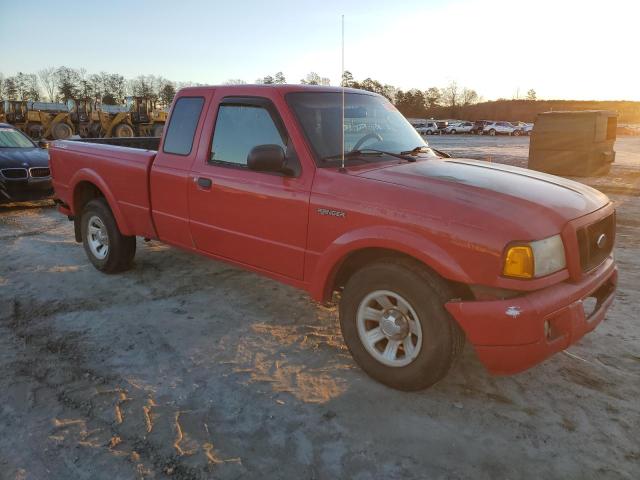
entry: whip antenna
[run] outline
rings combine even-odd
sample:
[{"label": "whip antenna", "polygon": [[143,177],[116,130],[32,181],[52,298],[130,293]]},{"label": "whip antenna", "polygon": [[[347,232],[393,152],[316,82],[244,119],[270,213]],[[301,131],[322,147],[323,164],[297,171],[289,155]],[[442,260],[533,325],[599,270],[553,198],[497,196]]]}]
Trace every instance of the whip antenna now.
[{"label": "whip antenna", "polygon": [[342,36],[341,45],[341,77],[342,97],[341,120],[341,171],[345,171],[345,152],[344,154],[345,146],[344,130],[345,124],[345,102],[344,67],[344,13],[341,17]]}]

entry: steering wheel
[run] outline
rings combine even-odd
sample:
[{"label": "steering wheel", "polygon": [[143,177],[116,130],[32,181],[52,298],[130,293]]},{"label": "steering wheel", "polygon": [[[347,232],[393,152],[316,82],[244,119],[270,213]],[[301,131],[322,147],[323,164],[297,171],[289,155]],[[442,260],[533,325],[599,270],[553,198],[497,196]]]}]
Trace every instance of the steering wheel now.
[{"label": "steering wheel", "polygon": [[359,150],[363,143],[367,142],[366,141],[374,138],[381,142],[383,141],[383,140],[382,136],[377,133],[368,133],[359,139],[355,144],[352,149],[352,151],[354,151]]}]

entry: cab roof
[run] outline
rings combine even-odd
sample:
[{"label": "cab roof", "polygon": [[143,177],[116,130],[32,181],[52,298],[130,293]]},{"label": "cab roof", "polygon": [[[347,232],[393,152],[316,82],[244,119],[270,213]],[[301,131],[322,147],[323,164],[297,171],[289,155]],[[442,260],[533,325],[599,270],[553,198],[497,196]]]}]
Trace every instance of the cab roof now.
[{"label": "cab roof", "polygon": [[199,86],[185,87],[180,89],[179,93],[187,93],[192,94],[210,92],[213,90],[225,90],[231,93],[236,92],[246,94],[247,92],[256,91],[273,90],[281,92],[283,94],[294,92],[317,92],[340,93],[344,90],[345,93],[352,93],[367,94],[377,96],[378,94],[369,91],[351,88],[344,88],[336,86],[308,85],[290,84],[240,84],[236,85],[217,85]]}]

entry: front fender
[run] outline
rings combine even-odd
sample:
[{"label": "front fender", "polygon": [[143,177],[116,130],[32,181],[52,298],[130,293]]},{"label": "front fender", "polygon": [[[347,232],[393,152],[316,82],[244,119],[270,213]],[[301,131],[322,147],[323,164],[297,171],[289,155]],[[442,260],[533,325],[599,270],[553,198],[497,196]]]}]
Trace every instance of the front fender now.
[{"label": "front fender", "polygon": [[70,183],[72,195],[72,203],[71,207],[74,215],[78,216],[82,212],[76,212],[73,202],[78,184],[84,181],[94,184],[103,194],[113,214],[119,229],[123,235],[133,235],[133,231],[129,227],[115,197],[108,185],[97,172],[89,168],[83,168],[74,173]]},{"label": "front fender", "polygon": [[340,267],[346,258],[351,254],[367,248],[381,248],[405,254],[423,263],[445,278],[464,283],[470,283],[469,277],[465,271],[449,253],[427,238],[412,231],[397,227],[383,226],[372,226],[348,232],[337,238],[318,258],[315,269],[310,282],[310,293],[313,298],[319,301],[324,301],[330,295],[333,282]]}]

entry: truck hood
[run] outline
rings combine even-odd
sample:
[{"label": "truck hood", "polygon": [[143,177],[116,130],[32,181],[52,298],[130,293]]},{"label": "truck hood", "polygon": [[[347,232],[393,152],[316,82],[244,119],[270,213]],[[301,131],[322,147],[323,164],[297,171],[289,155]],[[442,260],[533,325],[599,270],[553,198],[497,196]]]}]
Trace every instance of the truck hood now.
[{"label": "truck hood", "polygon": [[495,200],[502,200],[511,204],[513,208],[523,214],[533,210],[567,221],[585,215],[602,207],[609,203],[608,197],[595,189],[571,180],[526,169],[481,161],[461,159],[430,159],[413,163],[407,163],[361,172],[358,176],[424,191],[433,191],[437,185],[448,184],[452,194],[465,197],[465,203],[473,202],[475,207],[490,211],[496,208]]}]

